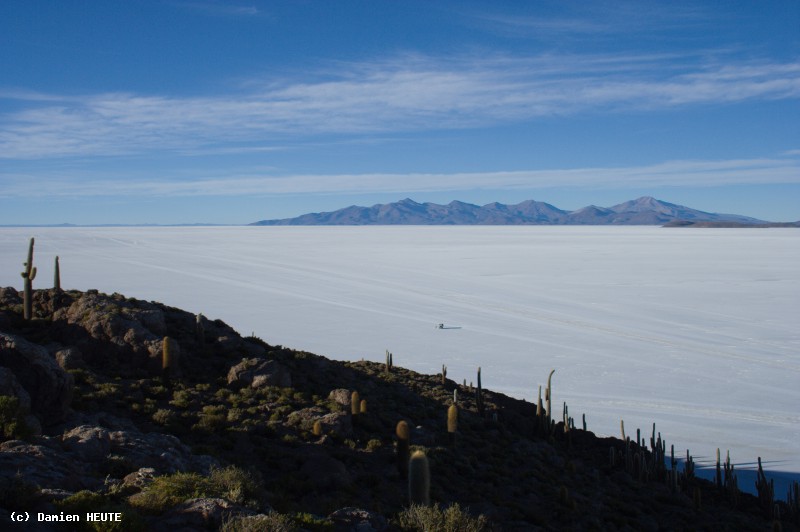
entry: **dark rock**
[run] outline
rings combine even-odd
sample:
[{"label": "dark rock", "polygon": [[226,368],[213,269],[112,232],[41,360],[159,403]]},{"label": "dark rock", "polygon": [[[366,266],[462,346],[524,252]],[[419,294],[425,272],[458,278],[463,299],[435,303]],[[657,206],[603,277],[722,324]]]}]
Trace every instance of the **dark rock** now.
[{"label": "dark rock", "polygon": [[0,332],[0,365],[9,369],[30,397],[31,410],[41,421],[43,425],[53,425],[63,421],[67,413],[72,397],[73,377],[64,371],[47,352],[45,348],[27,341],[20,337]]},{"label": "dark rock", "polygon": [[56,361],[61,368],[65,370],[76,369],[84,369],[86,366],[82,354],[78,348],[73,346],[57,350],[54,354]]},{"label": "dark rock", "polygon": [[324,454],[315,454],[308,457],[299,472],[306,476],[311,483],[318,489],[337,488],[348,487],[351,483],[351,479],[344,464],[336,459]]}]

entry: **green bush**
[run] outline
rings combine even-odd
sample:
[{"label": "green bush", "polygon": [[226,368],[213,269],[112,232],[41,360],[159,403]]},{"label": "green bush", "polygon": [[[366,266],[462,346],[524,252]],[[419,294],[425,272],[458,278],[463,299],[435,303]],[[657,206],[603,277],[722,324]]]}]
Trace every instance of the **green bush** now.
[{"label": "green bush", "polygon": [[449,532],[488,532],[490,529],[488,520],[482,515],[475,518],[457,504],[454,504],[443,510],[436,506],[413,505],[409,508],[402,511],[396,518],[396,524],[402,531]]}]

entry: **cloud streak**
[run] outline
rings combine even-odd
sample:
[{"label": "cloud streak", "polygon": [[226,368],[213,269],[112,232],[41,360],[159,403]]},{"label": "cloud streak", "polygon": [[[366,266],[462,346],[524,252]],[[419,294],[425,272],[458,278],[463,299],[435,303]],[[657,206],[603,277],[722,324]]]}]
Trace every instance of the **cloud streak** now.
[{"label": "cloud streak", "polygon": [[289,138],[306,139],[321,135],[357,136],[378,133],[474,128],[534,120],[542,117],[627,111],[644,112],[696,105],[719,105],[756,100],[800,98],[800,62],[763,62],[724,64],[699,64],[693,59],[650,55],[542,55],[534,57],[476,56],[442,59],[410,55],[388,61],[338,64],[310,79],[255,80],[236,93],[215,96],[191,97],[121,93],[95,94],[80,98],[7,91],[0,96],[12,102],[15,109],[0,115],[0,158],[31,159],[71,156],[109,156],[164,151],[226,149]]},{"label": "cloud streak", "polygon": [[39,197],[100,197],[104,196],[147,197],[250,196],[277,196],[291,194],[327,194],[402,193],[475,190],[520,190],[562,187],[624,188],[678,186],[701,187],[742,184],[800,184],[800,159],[785,157],[781,158],[707,161],[671,161],[650,165],[627,167],[599,167],[543,170],[445,173],[410,173],[316,174],[276,175],[265,172],[244,172],[191,179],[181,176],[156,180],[123,174],[112,180],[81,175],[82,179],[76,179],[68,173],[46,178],[7,174],[3,176],[2,195],[10,198]]}]

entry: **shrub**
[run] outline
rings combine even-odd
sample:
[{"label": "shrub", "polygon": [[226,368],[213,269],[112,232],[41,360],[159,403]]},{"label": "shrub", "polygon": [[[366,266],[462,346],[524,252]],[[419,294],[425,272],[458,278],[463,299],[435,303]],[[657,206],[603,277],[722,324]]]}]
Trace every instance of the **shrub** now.
[{"label": "shrub", "polygon": [[192,498],[207,497],[213,497],[209,479],[196,473],[180,473],[158,477],[141,492],[130,497],[129,504],[142,512],[150,514],[160,514],[179,503]]},{"label": "shrub", "polygon": [[259,499],[261,498],[263,493],[262,482],[260,478],[256,473],[233,466],[212,470],[209,479],[213,488],[218,495],[234,503],[257,508]]},{"label": "shrub", "polygon": [[171,410],[167,409],[158,409],[152,416],[153,421],[161,425],[166,426],[173,424],[175,421],[177,416],[176,413]]},{"label": "shrub", "polygon": [[396,518],[396,523],[399,528],[404,531],[447,532],[488,532],[490,529],[488,520],[482,515],[475,518],[457,504],[454,504],[443,510],[436,506],[411,505],[411,507],[402,511]]}]

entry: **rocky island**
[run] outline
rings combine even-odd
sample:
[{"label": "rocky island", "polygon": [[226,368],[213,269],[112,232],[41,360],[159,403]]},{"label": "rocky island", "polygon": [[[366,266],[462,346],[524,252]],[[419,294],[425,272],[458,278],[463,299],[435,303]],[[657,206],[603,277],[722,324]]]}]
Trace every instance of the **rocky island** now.
[{"label": "rocky island", "polygon": [[352,531],[423,530],[793,530],[800,522],[796,484],[788,499],[772,491],[762,471],[757,497],[738,490],[734,469],[724,463],[715,482],[695,477],[690,457],[674,457],[658,430],[629,431],[625,438],[600,438],[570,416],[567,404],[550,405],[549,390],[558,386],[558,373],[542,376],[543,394],[538,405],[481,388],[479,369],[476,383],[457,383],[442,374],[424,375],[406,369],[387,352],[385,361],[340,362],[240,335],[222,321],[122,295],[54,289],[31,290],[28,317],[24,292],[0,287],[0,520],[8,525],[28,515],[24,530],[333,530]]}]

